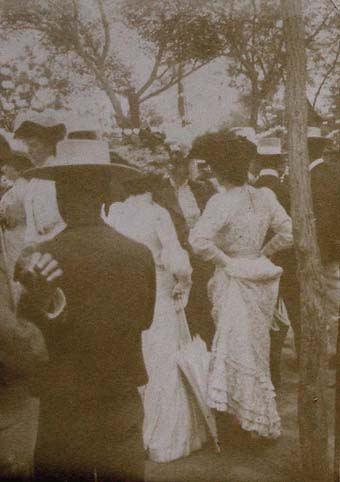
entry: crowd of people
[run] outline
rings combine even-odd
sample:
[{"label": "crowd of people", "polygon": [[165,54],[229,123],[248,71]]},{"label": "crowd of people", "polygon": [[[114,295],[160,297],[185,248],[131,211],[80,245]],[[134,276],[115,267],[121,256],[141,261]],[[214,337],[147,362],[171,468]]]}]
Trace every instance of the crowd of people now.
[{"label": "crowd of people", "polygon": [[[252,128],[243,127],[198,136],[189,147],[168,140],[165,135],[147,128],[129,132],[131,143],[121,131],[109,145],[90,124],[59,122],[43,113],[28,112],[17,120],[13,133],[0,137],[0,156],[3,179],[0,207],[2,257],[1,280],[2,311],[0,316],[2,389],[1,401],[0,466],[2,480],[81,481],[143,481],[145,458],[158,463],[174,461],[204,447],[213,429],[206,419],[218,412],[226,414],[217,426],[221,431],[235,426],[248,442],[260,445],[281,436],[281,422],[275,398],[281,387],[281,353],[290,325],[293,329],[297,359],[300,351],[299,292],[287,179],[283,177],[284,155],[279,137],[257,139]],[[307,129],[315,223],[323,266],[326,291],[325,307],[329,330],[329,353],[334,353],[340,298],[339,254],[340,224],[340,172],[336,163],[325,162],[322,157],[327,141],[316,126]],[[202,380],[200,400],[178,362],[178,352],[195,338],[202,342],[210,361]],[[138,149],[150,160],[146,166],[138,163]]]}]

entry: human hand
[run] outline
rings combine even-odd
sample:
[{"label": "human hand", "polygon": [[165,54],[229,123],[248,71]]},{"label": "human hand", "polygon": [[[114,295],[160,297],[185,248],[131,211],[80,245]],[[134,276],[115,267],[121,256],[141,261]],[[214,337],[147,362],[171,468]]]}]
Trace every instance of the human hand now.
[{"label": "human hand", "polygon": [[63,273],[57,261],[48,253],[43,254],[39,252],[35,252],[28,256],[21,256],[17,264],[16,271],[16,278],[23,286],[32,298],[32,300],[39,308],[47,311],[55,292],[59,280]]},{"label": "human hand", "polygon": [[179,299],[183,297],[185,295],[186,291],[182,283],[176,283],[175,287],[173,289],[172,294],[173,298]]}]

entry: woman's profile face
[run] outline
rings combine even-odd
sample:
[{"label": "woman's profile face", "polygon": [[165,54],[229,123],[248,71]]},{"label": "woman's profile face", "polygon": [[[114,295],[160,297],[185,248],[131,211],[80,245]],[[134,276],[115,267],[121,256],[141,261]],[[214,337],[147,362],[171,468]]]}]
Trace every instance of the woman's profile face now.
[{"label": "woman's profile face", "polygon": [[6,164],[2,167],[1,171],[2,173],[8,180],[13,181],[17,180],[20,176],[20,174],[13,166]]},{"label": "woman's profile face", "polygon": [[38,167],[43,165],[51,155],[51,147],[44,142],[44,140],[37,137],[28,137],[21,140],[27,145],[28,154],[33,164]]}]

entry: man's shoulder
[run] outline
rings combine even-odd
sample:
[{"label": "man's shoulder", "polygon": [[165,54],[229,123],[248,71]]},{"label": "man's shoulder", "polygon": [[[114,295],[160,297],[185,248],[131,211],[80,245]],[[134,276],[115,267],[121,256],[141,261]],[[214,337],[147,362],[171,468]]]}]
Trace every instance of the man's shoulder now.
[{"label": "man's shoulder", "polygon": [[312,187],[320,189],[327,191],[331,185],[340,187],[340,168],[337,164],[330,162],[324,162],[311,170]]},{"label": "man's shoulder", "polygon": [[87,249],[89,253],[101,253],[106,256],[124,257],[125,255],[131,257],[143,257],[149,260],[149,250],[143,245],[129,238],[118,232],[113,228],[105,224],[102,225],[92,226],[85,228],[78,228],[66,229],[51,240],[38,244],[26,248],[26,253],[37,251],[44,253],[48,252],[52,255],[65,254],[71,250],[76,250],[80,247],[82,251]]}]

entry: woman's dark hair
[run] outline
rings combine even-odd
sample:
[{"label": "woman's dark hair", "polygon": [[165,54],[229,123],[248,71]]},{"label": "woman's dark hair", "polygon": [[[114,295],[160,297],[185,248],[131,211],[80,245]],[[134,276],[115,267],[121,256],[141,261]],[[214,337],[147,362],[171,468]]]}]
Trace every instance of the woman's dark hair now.
[{"label": "woman's dark hair", "polygon": [[235,185],[242,185],[247,182],[249,165],[251,161],[256,155],[256,146],[245,138],[221,132],[209,133],[201,136],[194,141],[189,157],[193,159],[202,159],[206,161],[221,181],[227,181]]},{"label": "woman's dark hair", "polygon": [[20,173],[21,173],[33,167],[33,165],[26,153],[19,151],[13,151],[10,159],[6,162],[4,163],[6,164],[13,167],[14,169]]},{"label": "woman's dark hair", "polygon": [[34,122],[28,121],[24,121],[16,131],[14,137],[18,139],[22,139],[35,137],[52,146],[55,155],[56,144],[65,138],[66,132],[66,128],[64,124],[58,124],[53,126],[47,127]]}]

